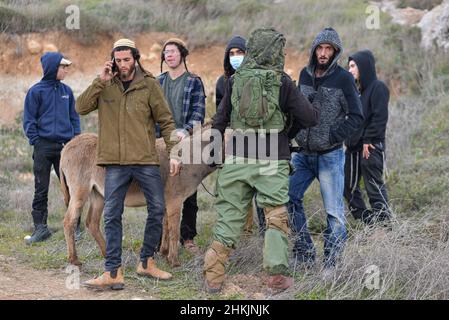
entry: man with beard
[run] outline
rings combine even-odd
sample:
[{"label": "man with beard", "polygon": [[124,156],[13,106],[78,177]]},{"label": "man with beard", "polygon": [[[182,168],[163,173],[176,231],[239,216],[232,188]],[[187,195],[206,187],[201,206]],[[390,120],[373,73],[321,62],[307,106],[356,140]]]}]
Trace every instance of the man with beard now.
[{"label": "man with beard", "polygon": [[[110,61],[105,62],[101,75],[79,96],[75,108],[82,116],[98,109],[99,134],[97,152],[97,164],[105,167],[104,216],[106,243],[105,272],[100,277],[87,281],[84,285],[89,288],[118,290],[124,288],[124,281],[121,257],[122,251],[122,217],[126,193],[132,181],[135,180],[146,198],[148,214],[137,274],[163,280],[170,279],[173,275],[157,268],[153,257],[158,247],[162,231],[162,221],[165,210],[164,191],[155,144],[155,122],[159,123],[167,148],[168,155],[176,142],[170,140],[170,135],[175,129],[174,121],[157,80],[141,66],[139,61],[140,55],[133,41],[126,39],[121,39],[114,43]],[[170,163],[170,175],[173,176],[179,173],[179,160],[171,158]]]},{"label": "man with beard", "polygon": [[327,216],[327,227],[324,233],[324,264],[327,274],[332,274],[331,271],[342,251],[346,238],[345,218],[343,201],[344,179],[344,160],[343,141],[356,131],[362,123],[363,119],[361,104],[352,75],[337,64],[343,50],[341,41],[336,31],[331,28],[324,28],[313,41],[309,63],[301,72],[298,86],[301,91],[320,111],[320,120],[317,126],[300,131],[295,138],[299,146],[299,152],[293,154],[292,161],[294,171],[290,178],[289,192],[290,202],[290,212],[292,220],[292,228],[295,234],[294,253],[296,261],[306,267],[312,266],[315,261],[315,248],[309,232],[303,206],[303,200],[304,194],[315,178],[319,181],[324,205]]}]

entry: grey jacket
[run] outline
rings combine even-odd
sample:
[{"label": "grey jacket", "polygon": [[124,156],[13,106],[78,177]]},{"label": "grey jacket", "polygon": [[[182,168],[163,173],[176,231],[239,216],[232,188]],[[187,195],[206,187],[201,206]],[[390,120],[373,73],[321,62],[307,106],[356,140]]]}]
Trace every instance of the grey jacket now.
[{"label": "grey jacket", "polygon": [[[301,91],[309,100],[315,106],[320,110],[320,115],[319,124],[311,128],[301,130],[296,137],[297,144],[306,152],[313,153],[325,153],[336,149],[342,146],[343,141],[354,133],[361,125],[363,121],[363,116],[361,104],[353,76],[348,72],[339,66],[337,62],[341,55],[343,50],[341,41],[336,31],[331,28],[326,28],[320,32],[314,40],[311,47],[309,64],[300,73],[298,87]],[[331,44],[336,50],[334,57],[323,75],[319,78],[315,76],[315,70],[317,65],[317,61],[315,53],[316,48],[323,43]]]}]

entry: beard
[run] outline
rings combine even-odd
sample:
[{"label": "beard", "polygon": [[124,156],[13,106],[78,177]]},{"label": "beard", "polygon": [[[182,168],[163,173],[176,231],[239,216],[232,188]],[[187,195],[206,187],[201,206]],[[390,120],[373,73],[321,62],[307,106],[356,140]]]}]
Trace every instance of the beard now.
[{"label": "beard", "polygon": [[118,71],[121,73],[119,74],[121,79],[125,79],[129,77],[134,71],[135,70],[135,66],[133,65],[131,65],[129,71],[127,72]]},{"label": "beard", "polygon": [[317,65],[317,69],[323,71],[327,70],[331,64],[333,60],[333,56],[331,59],[329,59],[327,63],[322,64],[318,62]]},{"label": "beard", "polygon": [[326,71],[332,63],[335,57],[335,52],[329,59],[327,62],[323,64],[318,61],[318,58],[317,60],[317,64],[316,69],[322,71]]}]

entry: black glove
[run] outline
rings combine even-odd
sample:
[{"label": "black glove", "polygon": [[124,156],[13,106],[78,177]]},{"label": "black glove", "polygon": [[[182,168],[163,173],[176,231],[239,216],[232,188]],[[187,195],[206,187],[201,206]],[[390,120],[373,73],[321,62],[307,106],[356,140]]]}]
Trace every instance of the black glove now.
[{"label": "black glove", "polygon": [[293,146],[290,142],[289,145],[290,154],[291,153],[295,152],[298,153],[301,151],[301,147],[297,146]]}]

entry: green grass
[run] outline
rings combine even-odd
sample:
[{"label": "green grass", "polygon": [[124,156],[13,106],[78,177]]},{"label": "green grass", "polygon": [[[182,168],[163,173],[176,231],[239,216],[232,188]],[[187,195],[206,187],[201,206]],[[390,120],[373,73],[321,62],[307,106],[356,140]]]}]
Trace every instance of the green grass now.
[{"label": "green grass", "polygon": [[326,288],[318,288],[320,289],[315,289],[308,292],[300,292],[294,295],[295,299],[300,300],[325,300],[327,297],[327,292]]}]

